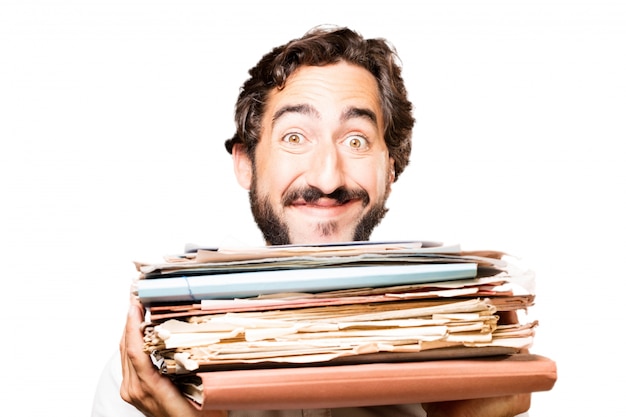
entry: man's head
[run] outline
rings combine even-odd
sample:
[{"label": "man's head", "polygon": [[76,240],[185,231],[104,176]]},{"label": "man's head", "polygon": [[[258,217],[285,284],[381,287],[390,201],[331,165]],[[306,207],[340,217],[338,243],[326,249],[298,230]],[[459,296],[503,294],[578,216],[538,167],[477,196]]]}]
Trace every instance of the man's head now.
[{"label": "man's head", "polygon": [[365,39],[349,29],[317,29],[268,53],[250,72],[250,77],[243,86],[236,107],[237,132],[226,144],[227,150],[233,154],[236,174],[240,184],[249,190],[253,214],[268,244],[333,242],[355,240],[367,240],[386,212],[385,204],[391,185],[408,164],[411,145],[411,133],[414,122],[394,49],[381,39]]}]

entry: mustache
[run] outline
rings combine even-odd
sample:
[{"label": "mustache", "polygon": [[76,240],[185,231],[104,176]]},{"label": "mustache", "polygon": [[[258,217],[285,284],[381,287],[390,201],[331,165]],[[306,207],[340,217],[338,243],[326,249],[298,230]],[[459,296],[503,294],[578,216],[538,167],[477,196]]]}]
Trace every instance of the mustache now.
[{"label": "mustache", "polygon": [[370,201],[370,198],[367,192],[363,189],[348,189],[344,187],[339,187],[331,193],[327,194],[315,187],[302,187],[296,189],[290,190],[283,196],[282,201],[283,205],[290,205],[297,200],[301,199],[308,203],[313,203],[322,198],[326,198],[334,200],[339,204],[343,204],[354,199],[360,199],[364,207],[368,205]]}]

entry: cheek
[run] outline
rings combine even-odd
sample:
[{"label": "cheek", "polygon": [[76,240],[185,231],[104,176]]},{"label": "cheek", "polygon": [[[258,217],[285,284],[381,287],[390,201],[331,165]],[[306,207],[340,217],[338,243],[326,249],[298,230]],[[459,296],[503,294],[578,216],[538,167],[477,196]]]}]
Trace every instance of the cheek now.
[{"label": "cheek", "polygon": [[264,195],[268,195],[272,201],[279,201],[284,193],[299,177],[302,173],[303,164],[299,164],[289,160],[274,158],[267,161],[267,163],[257,167],[257,187],[260,193]]},{"label": "cheek", "polygon": [[385,194],[389,176],[389,168],[387,164],[370,160],[370,161],[364,163],[360,163],[352,167],[352,171],[350,175],[359,186],[367,191],[371,198]]}]

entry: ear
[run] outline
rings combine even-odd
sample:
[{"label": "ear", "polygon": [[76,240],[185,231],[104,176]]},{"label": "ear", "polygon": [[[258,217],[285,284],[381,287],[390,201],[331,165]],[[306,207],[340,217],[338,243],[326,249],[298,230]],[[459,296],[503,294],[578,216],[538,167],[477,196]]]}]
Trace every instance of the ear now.
[{"label": "ear", "polygon": [[252,175],[252,162],[244,149],[242,144],[235,144],[232,149],[233,162],[235,174],[238,182],[244,189],[249,190],[251,185]]},{"label": "ear", "polygon": [[388,172],[389,178],[389,184],[391,184],[395,181],[396,177],[395,172],[395,162],[393,158],[391,156],[389,159],[389,174]]}]

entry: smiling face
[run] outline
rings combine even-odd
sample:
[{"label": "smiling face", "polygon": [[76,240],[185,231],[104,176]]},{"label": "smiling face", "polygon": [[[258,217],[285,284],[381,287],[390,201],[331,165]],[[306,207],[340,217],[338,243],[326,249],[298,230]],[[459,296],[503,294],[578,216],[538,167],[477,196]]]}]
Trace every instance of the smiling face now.
[{"label": "smiling face", "polygon": [[367,240],[386,212],[385,203],[394,179],[393,164],[385,143],[382,111],[376,79],[366,70],[354,64],[342,63],[323,66],[303,66],[291,75],[282,89],[274,89],[269,95],[262,118],[260,139],[255,151],[255,160],[253,164],[239,145],[233,151],[236,175],[241,185],[250,190],[250,199],[254,217],[269,244],[344,242],[355,240]]}]

